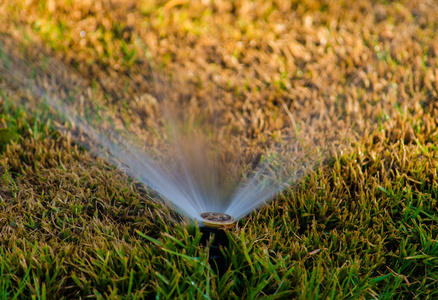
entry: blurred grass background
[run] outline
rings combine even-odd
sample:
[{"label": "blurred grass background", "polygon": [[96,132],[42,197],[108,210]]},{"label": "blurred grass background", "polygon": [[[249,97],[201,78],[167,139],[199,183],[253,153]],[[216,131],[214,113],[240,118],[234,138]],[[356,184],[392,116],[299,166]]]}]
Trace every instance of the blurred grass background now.
[{"label": "blurred grass background", "polygon": [[1,115],[0,198],[0,297],[4,299],[121,298],[293,299],[382,299],[405,298],[434,299],[438,296],[437,158],[438,90],[438,7],[435,1],[239,1],[26,1],[4,0],[0,3],[2,36],[12,37],[31,47],[37,45],[105,92],[133,102],[149,92],[149,70],[153,69],[169,76],[180,76],[185,84],[175,88],[175,93],[192,93],[195,102],[210,97],[219,89],[221,96],[213,99],[217,108],[232,108],[221,117],[240,128],[249,141],[286,134],[292,125],[307,144],[322,147],[329,144],[334,146],[329,158],[297,186],[283,192],[275,201],[244,219],[228,233],[231,243],[227,252],[231,268],[224,277],[218,278],[207,265],[207,250],[199,247],[200,234],[197,228],[184,222],[150,191],[141,189],[126,175],[85,151],[40,116],[17,104],[31,97],[23,90],[10,90],[4,82],[0,86]]}]

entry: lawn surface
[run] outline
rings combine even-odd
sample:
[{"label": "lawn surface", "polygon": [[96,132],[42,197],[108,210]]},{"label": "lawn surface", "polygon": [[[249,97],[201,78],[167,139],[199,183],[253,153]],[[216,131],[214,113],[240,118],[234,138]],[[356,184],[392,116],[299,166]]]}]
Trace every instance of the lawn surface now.
[{"label": "lawn surface", "polygon": [[227,251],[229,271],[219,279],[208,264],[208,249],[199,246],[200,230],[163,203],[160,197],[102,159],[97,158],[73,141],[71,135],[60,132],[44,111],[30,109],[37,97],[3,71],[0,77],[0,299],[137,299],[154,297],[158,299],[291,299],[438,299],[438,171],[438,5],[432,0],[397,1],[248,1],[130,1],[34,1],[2,0],[0,4],[0,38],[4,53],[20,53],[31,61],[41,52],[56,61],[69,80],[80,78],[81,86],[93,90],[111,110],[123,115],[123,108],[132,107],[139,111],[146,128],[160,128],[163,124],[147,95],[152,92],[151,79],[157,73],[165,79],[159,89],[172,81],[166,92],[177,95],[175,105],[219,110],[218,124],[230,126],[245,142],[247,155],[252,157],[271,140],[296,134],[304,152],[322,150],[324,157],[314,170],[304,175],[269,204],[239,221],[236,227],[228,231],[230,245]]}]

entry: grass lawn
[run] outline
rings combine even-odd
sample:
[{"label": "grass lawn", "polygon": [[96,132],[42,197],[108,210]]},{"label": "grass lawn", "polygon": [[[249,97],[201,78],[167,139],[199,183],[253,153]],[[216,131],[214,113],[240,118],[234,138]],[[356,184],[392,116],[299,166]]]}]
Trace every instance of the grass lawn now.
[{"label": "grass lawn", "polygon": [[[146,144],[159,148],[159,138],[167,129],[150,94],[163,92],[171,96],[169,102],[191,117],[217,110],[217,125],[236,135],[235,146],[244,147],[244,159],[253,160],[275,140],[293,136],[301,146],[286,154],[294,157],[322,155],[317,165],[264,206],[237,222],[227,233],[231,245],[225,251],[230,270],[220,279],[208,264],[208,249],[200,246],[201,234],[197,225],[175,212],[161,197],[103,159],[86,150],[72,132],[59,130],[64,125],[38,104],[44,101],[26,82],[18,82],[10,74],[20,74],[20,69],[6,72],[4,63],[0,68],[0,299],[194,299],[438,299],[438,127],[438,6],[434,1],[416,0],[391,1],[269,0],[217,1],[161,0],[34,1],[6,0],[0,1],[0,64],[8,54],[22,58],[23,65],[41,62],[32,79],[44,83],[45,74],[68,83],[67,87],[95,97],[106,111],[141,131]],[[49,88],[57,83],[46,81]]]}]

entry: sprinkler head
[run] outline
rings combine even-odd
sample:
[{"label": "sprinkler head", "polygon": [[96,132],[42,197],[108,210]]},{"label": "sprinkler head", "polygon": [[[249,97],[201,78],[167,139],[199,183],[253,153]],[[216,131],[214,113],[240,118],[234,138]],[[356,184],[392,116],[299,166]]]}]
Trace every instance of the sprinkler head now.
[{"label": "sprinkler head", "polygon": [[207,212],[200,214],[204,226],[200,228],[200,229],[203,234],[200,243],[206,247],[212,235],[214,236],[214,238],[210,245],[209,262],[214,271],[221,277],[225,273],[228,268],[226,264],[226,260],[222,253],[220,248],[227,248],[229,244],[227,236],[224,229],[228,229],[232,227],[235,223],[235,219],[231,216],[223,213],[213,212]]},{"label": "sprinkler head", "polygon": [[230,215],[224,213],[214,212],[204,212],[206,213],[201,213],[200,216],[202,217],[202,221],[206,227],[213,228],[221,229],[222,228],[230,228],[234,225],[235,221],[234,217]]}]

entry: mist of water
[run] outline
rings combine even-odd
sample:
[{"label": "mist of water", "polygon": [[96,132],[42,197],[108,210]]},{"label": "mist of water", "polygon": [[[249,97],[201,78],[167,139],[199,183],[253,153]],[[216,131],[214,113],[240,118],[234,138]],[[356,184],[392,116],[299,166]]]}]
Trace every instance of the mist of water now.
[{"label": "mist of water", "polygon": [[[78,142],[84,145],[94,153],[103,157],[124,171],[160,194],[179,212],[191,219],[199,219],[200,213],[212,211],[228,213],[236,219],[240,219],[271,199],[296,179],[297,170],[290,169],[295,158],[283,151],[291,146],[285,141],[280,141],[263,152],[259,159],[246,160],[239,141],[230,131],[213,128],[213,134],[202,126],[211,129],[205,122],[197,125],[193,121],[197,116],[176,117],[176,115],[184,115],[184,111],[171,110],[165,94],[159,93],[153,97],[159,105],[158,114],[162,119],[160,124],[167,128],[155,144],[150,138],[152,129],[139,126],[141,130],[128,130],[127,120],[114,118],[108,109],[99,105],[93,98],[93,91],[88,87],[80,83],[72,82],[71,70],[59,62],[45,55],[39,55],[40,61],[21,56],[3,44],[0,57],[0,72],[9,93],[19,90],[28,90],[33,97],[56,112],[60,120],[65,119],[71,124],[66,129],[77,138]],[[128,110],[129,119],[135,121],[142,116]]]}]

